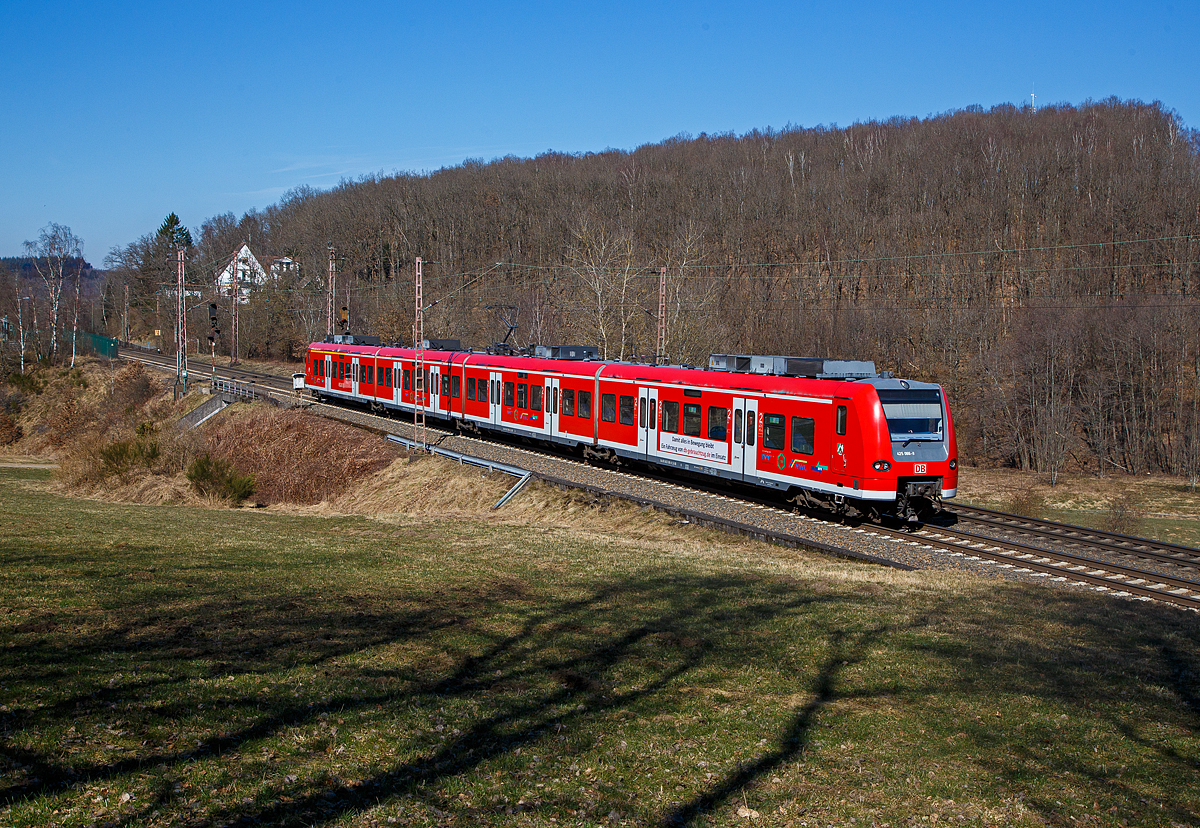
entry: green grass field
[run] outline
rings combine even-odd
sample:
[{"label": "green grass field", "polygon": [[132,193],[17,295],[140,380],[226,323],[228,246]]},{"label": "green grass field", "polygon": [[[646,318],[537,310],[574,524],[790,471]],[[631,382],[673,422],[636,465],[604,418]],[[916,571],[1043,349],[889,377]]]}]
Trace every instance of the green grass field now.
[{"label": "green grass field", "polygon": [[1200,618],[1174,609],[1052,589],[853,565],[679,527],[654,514],[625,513],[620,534],[585,530],[548,516],[542,525],[297,515],[271,511],[111,505],[50,494],[46,471],[0,469],[0,824],[7,826],[494,825],[1200,825]]}]

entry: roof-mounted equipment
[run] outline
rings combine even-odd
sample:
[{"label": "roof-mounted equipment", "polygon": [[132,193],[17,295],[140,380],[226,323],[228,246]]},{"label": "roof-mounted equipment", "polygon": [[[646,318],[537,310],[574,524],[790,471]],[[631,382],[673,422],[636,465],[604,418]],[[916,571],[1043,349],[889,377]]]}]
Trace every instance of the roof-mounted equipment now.
[{"label": "roof-mounted equipment", "polygon": [[597,358],[598,349],[594,346],[552,346],[538,345],[534,350],[534,356],[545,358],[563,360],[592,360]]},{"label": "roof-mounted equipment", "polygon": [[717,371],[826,379],[857,379],[879,377],[873,361],[754,355],[714,354],[709,357],[708,368]]}]

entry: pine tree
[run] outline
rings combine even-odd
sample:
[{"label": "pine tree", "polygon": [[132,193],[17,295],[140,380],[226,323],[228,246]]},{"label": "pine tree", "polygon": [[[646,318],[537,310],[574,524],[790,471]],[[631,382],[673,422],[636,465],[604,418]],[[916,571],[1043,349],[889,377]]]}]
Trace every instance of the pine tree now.
[{"label": "pine tree", "polygon": [[172,212],[167,216],[157,232],[157,236],[164,241],[169,243],[172,249],[184,248],[189,250],[193,245],[193,240],[188,229],[183,226],[178,216]]}]

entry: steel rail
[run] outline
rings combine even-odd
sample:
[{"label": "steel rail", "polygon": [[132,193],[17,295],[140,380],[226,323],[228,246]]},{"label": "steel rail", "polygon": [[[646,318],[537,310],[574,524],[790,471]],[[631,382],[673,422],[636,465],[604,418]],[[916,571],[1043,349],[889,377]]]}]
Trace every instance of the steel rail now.
[{"label": "steel rail", "polygon": [[[1020,566],[1034,571],[1057,575],[1078,581],[1167,602],[1200,611],[1200,581],[1166,576],[1158,572],[1123,566],[1069,553],[1052,551],[1019,543],[946,528],[925,526],[913,533],[881,527],[875,529],[892,535],[918,537],[943,548]],[[931,536],[939,533],[947,537],[941,538]]]},{"label": "steel rail", "polygon": [[946,511],[964,519],[1012,532],[1049,538],[1057,541],[1103,549],[1117,554],[1140,557],[1172,564],[1188,566],[1200,566],[1200,549],[1172,543],[1002,512],[981,507],[956,504],[946,507]]}]

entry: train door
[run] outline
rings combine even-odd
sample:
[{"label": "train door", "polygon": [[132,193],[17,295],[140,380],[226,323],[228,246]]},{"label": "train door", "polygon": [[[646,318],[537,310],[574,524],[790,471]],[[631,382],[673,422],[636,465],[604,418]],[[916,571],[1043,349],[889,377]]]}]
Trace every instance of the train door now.
[{"label": "train door", "polygon": [[440,412],[440,371],[438,366],[430,366],[429,371],[428,402],[428,412],[435,415]]},{"label": "train door", "polygon": [[558,426],[558,409],[559,377],[545,377],[544,382],[544,420],[547,436],[552,436],[556,433]]},{"label": "train door", "polygon": [[489,398],[490,412],[490,419],[491,423],[498,426],[501,422],[502,406],[501,394],[502,384],[502,372],[492,371],[489,378],[490,390]]},{"label": "train door", "polygon": [[638,396],[638,452],[645,456],[654,456],[658,450],[658,404],[658,388],[640,388]]},{"label": "train door", "polygon": [[324,356],[324,375],[321,381],[321,385],[328,391],[331,387],[331,370],[332,362],[330,356]]},{"label": "train door", "polygon": [[352,394],[357,395],[359,392],[359,372],[361,368],[358,358],[354,357],[351,364],[351,375],[348,379],[352,380],[350,389]]},{"label": "train door", "polygon": [[754,472],[756,465],[755,461],[757,436],[757,401],[751,399],[733,398],[733,431],[731,469],[735,476],[743,477]]}]

